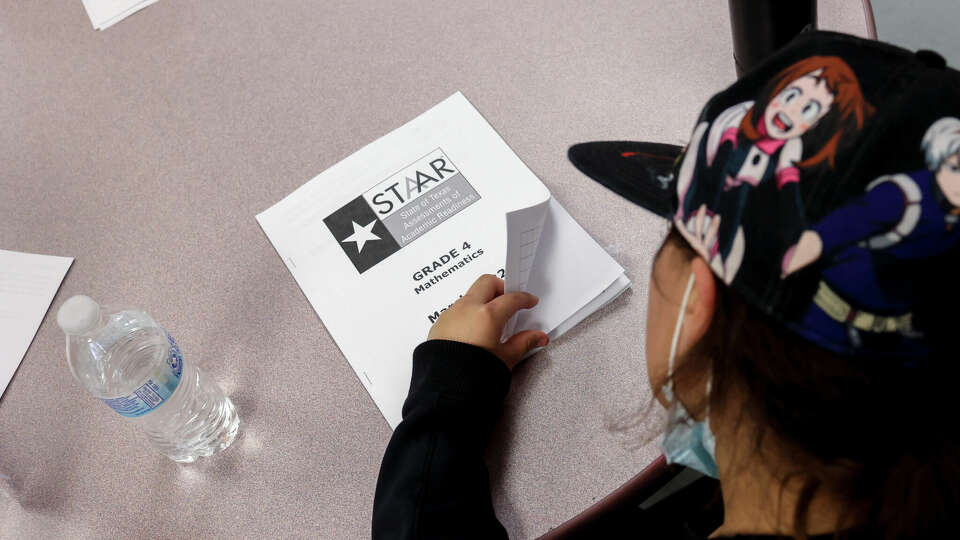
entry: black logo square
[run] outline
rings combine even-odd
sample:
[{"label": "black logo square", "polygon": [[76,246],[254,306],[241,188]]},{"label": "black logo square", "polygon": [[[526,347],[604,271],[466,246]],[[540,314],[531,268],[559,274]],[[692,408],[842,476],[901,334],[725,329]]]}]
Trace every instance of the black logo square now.
[{"label": "black logo square", "polygon": [[357,270],[361,274],[400,249],[399,245],[389,232],[363,197],[359,196],[325,218],[324,222]]}]

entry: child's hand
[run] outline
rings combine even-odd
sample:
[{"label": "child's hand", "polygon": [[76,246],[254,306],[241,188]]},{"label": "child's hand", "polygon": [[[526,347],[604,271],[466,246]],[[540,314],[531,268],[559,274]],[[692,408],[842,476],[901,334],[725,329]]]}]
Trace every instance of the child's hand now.
[{"label": "child's hand", "polygon": [[520,309],[529,309],[535,306],[539,300],[536,296],[525,292],[519,292],[504,294],[504,281],[492,275],[486,274],[479,277],[463,297],[445,311],[441,315],[429,332],[428,339],[439,339],[456,341],[476,345],[488,350],[497,356],[511,369],[533,348],[545,346],[549,338],[544,332],[531,330],[519,332],[502,344],[500,339],[507,321]]}]

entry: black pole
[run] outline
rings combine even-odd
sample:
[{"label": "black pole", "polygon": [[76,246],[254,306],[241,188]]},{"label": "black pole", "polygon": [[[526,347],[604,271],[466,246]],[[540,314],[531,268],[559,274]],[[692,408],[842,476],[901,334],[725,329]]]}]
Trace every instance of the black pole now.
[{"label": "black pole", "polygon": [[817,0],[729,0],[729,5],[734,48],[734,58],[738,77],[749,71],[770,54],[783,46],[806,28],[816,28],[817,20]]}]

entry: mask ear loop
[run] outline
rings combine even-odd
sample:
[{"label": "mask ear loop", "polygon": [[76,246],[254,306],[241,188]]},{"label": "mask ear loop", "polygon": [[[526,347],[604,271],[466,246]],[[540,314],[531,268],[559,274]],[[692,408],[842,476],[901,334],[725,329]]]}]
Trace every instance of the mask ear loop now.
[{"label": "mask ear loop", "polygon": [[712,387],[712,369],[706,384],[706,399],[705,418],[709,418],[710,410],[710,394]]},{"label": "mask ear loop", "polygon": [[672,338],[668,361],[668,379],[664,387],[665,396],[671,403],[674,399],[672,378],[674,371],[674,364],[680,333],[685,312],[693,287],[695,280],[695,275],[691,272],[682,300]]},{"label": "mask ear loop", "polygon": [[705,414],[703,422],[705,426],[705,434],[703,443],[708,452],[712,455],[715,462],[716,460],[716,440],[715,435],[710,427],[710,413],[711,409],[710,402],[710,395],[712,388],[712,369],[706,384],[706,401]]}]

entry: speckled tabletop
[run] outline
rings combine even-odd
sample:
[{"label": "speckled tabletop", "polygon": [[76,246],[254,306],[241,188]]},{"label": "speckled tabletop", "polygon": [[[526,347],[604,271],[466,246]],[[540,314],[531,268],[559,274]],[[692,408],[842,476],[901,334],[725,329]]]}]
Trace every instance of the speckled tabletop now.
[{"label": "speckled tabletop", "polygon": [[[726,1],[418,2],[163,0],[102,32],[93,31],[80,2],[0,2],[0,248],[77,257],[22,364],[0,402],[0,472],[13,477],[14,497],[0,496],[0,538],[368,537],[376,476],[390,430],[253,218],[325,168],[461,89],[584,227],[627,269],[635,287],[517,370],[505,414],[488,454],[497,512],[513,538],[533,538],[576,514],[633,476],[659,453],[652,443],[631,451],[604,426],[607,419],[649,397],[643,364],[643,322],[650,260],[666,227],[580,175],[564,158],[568,145],[586,140],[627,138],[682,143],[707,97],[735,78]],[[182,467],[149,450],[137,430],[82,391],[65,365],[63,339],[52,314],[65,298],[82,292],[104,301],[144,307],[177,338],[186,356],[200,363],[232,396],[242,416],[242,436],[224,454]],[[866,35],[861,1],[820,0],[821,27]]]}]

